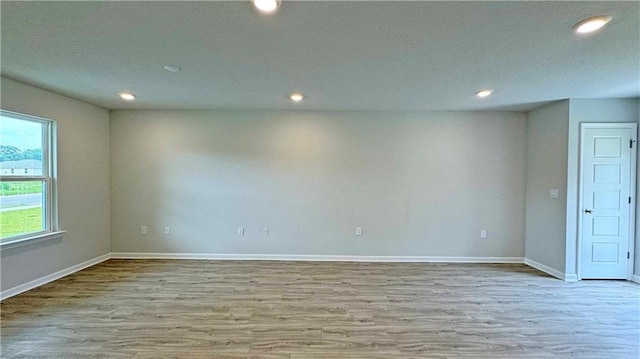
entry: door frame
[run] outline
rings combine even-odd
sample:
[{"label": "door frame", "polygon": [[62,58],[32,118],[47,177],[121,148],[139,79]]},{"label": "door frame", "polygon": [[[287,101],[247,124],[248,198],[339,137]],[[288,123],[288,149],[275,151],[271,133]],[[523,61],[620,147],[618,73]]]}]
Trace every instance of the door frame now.
[{"label": "door frame", "polygon": [[579,159],[579,168],[578,173],[579,177],[578,200],[578,230],[576,254],[577,276],[577,280],[582,280],[582,259],[583,231],[583,181],[584,155],[583,157],[584,139],[584,131],[587,129],[631,129],[631,138],[634,142],[634,146],[631,152],[630,185],[630,195],[632,199],[632,205],[629,212],[629,227],[628,250],[630,254],[627,269],[627,280],[632,280],[634,271],[635,253],[636,202],[637,162],[637,150],[638,146],[637,137],[637,123],[610,123],[580,123]]}]

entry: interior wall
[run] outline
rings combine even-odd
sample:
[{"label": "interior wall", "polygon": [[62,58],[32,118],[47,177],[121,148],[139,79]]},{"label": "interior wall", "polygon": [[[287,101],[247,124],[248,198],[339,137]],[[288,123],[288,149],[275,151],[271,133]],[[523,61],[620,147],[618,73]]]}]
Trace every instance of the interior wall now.
[{"label": "interior wall", "polygon": [[52,240],[1,250],[1,290],[3,291],[108,253],[110,249],[109,145],[109,112],[104,109],[79,101],[2,77],[1,82],[1,109],[52,119],[57,122],[58,134],[57,138],[59,223],[62,229],[67,230],[62,239]]},{"label": "interior wall", "polygon": [[[527,122],[527,162],[526,185],[526,244],[525,257],[538,263],[551,268],[561,273],[565,272],[566,218],[567,161],[569,122],[569,101],[565,100],[542,107],[528,113]],[[550,189],[558,189],[558,198],[550,198]]]},{"label": "interior wall", "polygon": [[567,174],[567,190],[566,265],[566,275],[577,278],[577,253],[578,217],[581,212],[579,208],[579,155],[580,123],[637,122],[640,110],[638,103],[640,99],[571,99],[569,113],[568,163]]},{"label": "interior wall", "polygon": [[[113,252],[249,254],[514,257],[524,256],[525,156],[525,114],[504,112],[464,113],[297,112],[205,111],[111,111],[112,248]],[[488,238],[480,239],[480,229],[488,229]],[[237,227],[245,227],[245,236],[237,236]],[[363,227],[363,236],[355,236],[356,226]],[[141,235],[141,226],[148,226],[148,235]],[[263,236],[263,227],[270,227],[269,236]],[[171,234],[164,234],[164,226],[170,226]]]}]

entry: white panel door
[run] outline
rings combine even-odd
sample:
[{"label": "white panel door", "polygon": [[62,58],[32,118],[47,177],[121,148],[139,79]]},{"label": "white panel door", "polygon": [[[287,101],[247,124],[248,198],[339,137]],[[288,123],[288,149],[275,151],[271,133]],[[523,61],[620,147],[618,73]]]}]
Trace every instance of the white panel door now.
[{"label": "white panel door", "polygon": [[632,153],[631,142],[634,132],[631,128],[583,128],[582,133],[582,229],[581,252],[581,278],[586,279],[627,279],[629,264],[628,256],[631,218],[631,209]]}]

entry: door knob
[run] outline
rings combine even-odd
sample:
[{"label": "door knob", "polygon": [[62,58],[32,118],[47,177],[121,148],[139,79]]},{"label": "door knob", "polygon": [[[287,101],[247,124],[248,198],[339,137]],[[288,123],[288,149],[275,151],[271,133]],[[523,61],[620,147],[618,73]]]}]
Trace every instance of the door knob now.
[{"label": "door knob", "polygon": [[587,214],[591,214],[592,212],[592,210],[590,209],[586,209],[583,211]]}]

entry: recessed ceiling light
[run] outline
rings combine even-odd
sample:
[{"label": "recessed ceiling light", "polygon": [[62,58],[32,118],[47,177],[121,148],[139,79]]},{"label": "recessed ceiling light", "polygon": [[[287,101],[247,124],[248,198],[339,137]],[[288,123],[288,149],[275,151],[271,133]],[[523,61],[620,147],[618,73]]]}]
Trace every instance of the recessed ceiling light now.
[{"label": "recessed ceiling light", "polygon": [[302,94],[298,93],[292,93],[289,98],[293,101],[295,102],[299,102],[303,100],[304,98],[304,96]]},{"label": "recessed ceiling light", "polygon": [[574,31],[579,34],[584,34],[593,32],[601,28],[607,24],[612,18],[611,16],[596,16],[581,21],[573,26]]},{"label": "recessed ceiling light", "polygon": [[493,90],[488,90],[488,89],[486,90],[482,90],[477,92],[476,95],[477,97],[481,97],[482,98],[490,96],[493,92]]},{"label": "recessed ceiling light", "polygon": [[131,101],[135,99],[136,97],[135,95],[127,92],[118,93],[120,94],[118,95],[123,99],[129,101]]},{"label": "recessed ceiling light", "polygon": [[281,0],[251,0],[251,1],[255,8],[262,12],[269,13],[271,13],[278,9],[281,3]]},{"label": "recessed ceiling light", "polygon": [[164,69],[171,72],[177,72],[181,71],[181,68],[179,66],[173,65],[163,65]]}]

